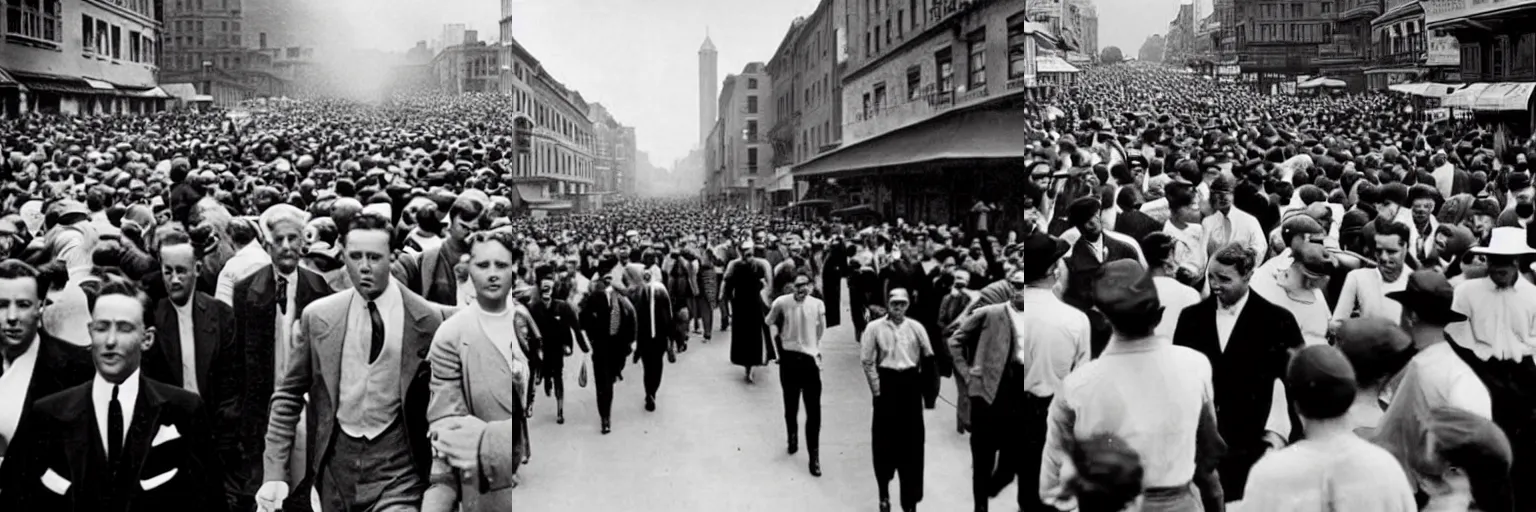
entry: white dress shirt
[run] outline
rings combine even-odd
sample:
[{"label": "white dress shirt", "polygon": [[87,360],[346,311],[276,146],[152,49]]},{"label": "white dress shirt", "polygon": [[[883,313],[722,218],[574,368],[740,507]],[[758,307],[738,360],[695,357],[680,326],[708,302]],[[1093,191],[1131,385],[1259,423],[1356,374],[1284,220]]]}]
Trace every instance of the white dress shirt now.
[{"label": "white dress shirt", "polygon": [[1385,281],[1379,269],[1364,268],[1351,271],[1347,275],[1338,301],[1332,315],[1332,320],[1339,321],[1350,319],[1357,310],[1360,318],[1379,318],[1395,323],[1400,322],[1402,309],[1401,303],[1386,296],[1387,293],[1406,290],[1409,274],[1407,269],[1399,273],[1398,279],[1389,283]]},{"label": "white dress shirt", "polygon": [[1020,363],[1025,373],[1022,379],[1025,392],[1037,397],[1052,397],[1059,391],[1066,376],[1091,360],[1091,327],[1087,315],[1060,300],[1051,290],[1031,287],[1025,290],[1025,306],[1022,314],[1014,310],[1012,304],[1005,305],[1013,324],[1017,345],[1015,360]]},{"label": "white dress shirt", "polygon": [[1207,235],[1207,254],[1214,254],[1229,243],[1241,243],[1252,249],[1258,257],[1263,257],[1267,254],[1268,244],[1261,226],[1255,217],[1233,206],[1226,215],[1217,210],[1203,219],[1201,223]]},{"label": "white dress shirt", "polygon": [[1446,332],[1455,342],[1472,351],[1481,359],[1518,360],[1530,354],[1536,342],[1536,286],[1522,279],[1517,279],[1515,285],[1508,289],[1498,289],[1489,277],[1466,280],[1456,287],[1452,306],[1453,310],[1468,317],[1467,321],[1447,325]]},{"label": "white dress shirt", "polygon": [[196,353],[194,319],[192,312],[192,304],[195,298],[189,297],[186,305],[180,305],[172,304],[176,312],[183,378],[182,387],[188,391],[199,393],[196,375]]},{"label": "white dress shirt", "polygon": [[[293,321],[299,318],[300,313],[297,309],[296,300],[298,272],[296,271],[285,275],[279,274],[281,278],[287,280],[286,291],[283,295],[287,298],[285,309],[280,309],[275,316],[276,325],[273,332],[276,338],[275,343],[275,362],[274,366],[275,376],[280,382],[286,370],[288,355],[292,347]],[[274,287],[278,284],[275,280]]]},{"label": "white dress shirt", "polygon": [[30,405],[26,403],[26,398],[35,368],[39,350],[40,339],[36,335],[26,351],[12,360],[3,361],[4,373],[0,377],[0,438],[9,441],[14,435],[24,409]]},{"label": "white dress shirt", "polygon": [[[382,373],[373,370],[375,365],[399,361],[399,354],[402,349],[404,321],[403,299],[400,285],[391,278],[386,288],[374,302],[385,328],[383,346],[377,359],[373,362],[368,361],[371,350],[372,322],[367,306],[369,301],[359,290],[354,289],[346,320],[346,331],[343,348],[340,379],[342,383],[339,390],[337,424],[347,436],[375,439],[390,424],[385,421],[366,422],[367,418],[357,418],[356,426],[340,412],[353,400],[361,400],[378,386],[388,385],[378,381],[377,376]],[[362,385],[350,386],[346,383],[362,380]],[[367,410],[362,413],[369,416],[378,410]],[[403,400],[403,395],[394,399]]]},{"label": "white dress shirt", "polygon": [[[1172,339],[1176,330],[1180,316],[1187,307],[1197,304],[1201,299],[1199,292],[1192,288],[1170,277],[1158,276],[1153,278],[1160,302],[1164,307],[1163,317],[1155,331],[1156,336],[1168,339]],[[1230,336],[1230,325],[1227,332]]]},{"label": "white dress shirt", "polygon": [[[110,453],[108,426],[109,407],[114,385],[108,382],[98,373],[92,383],[92,399],[101,441],[105,450]],[[133,417],[140,386],[140,371],[136,369],[119,386],[118,400],[123,417],[123,435],[126,436]],[[125,439],[118,439],[117,444],[121,445]]]},{"label": "white dress shirt", "polygon": [[1184,229],[1180,229],[1170,222],[1165,222],[1162,231],[1170,236],[1175,242],[1173,260],[1180,268],[1184,268],[1196,275],[1203,275],[1207,267],[1209,256],[1207,249],[1207,243],[1204,226],[1197,223],[1187,223]]},{"label": "white dress shirt", "polygon": [[227,305],[233,306],[234,287],[237,282],[247,277],[262,267],[271,264],[271,258],[258,241],[253,241],[235,253],[225,264],[218,276],[215,298]]}]

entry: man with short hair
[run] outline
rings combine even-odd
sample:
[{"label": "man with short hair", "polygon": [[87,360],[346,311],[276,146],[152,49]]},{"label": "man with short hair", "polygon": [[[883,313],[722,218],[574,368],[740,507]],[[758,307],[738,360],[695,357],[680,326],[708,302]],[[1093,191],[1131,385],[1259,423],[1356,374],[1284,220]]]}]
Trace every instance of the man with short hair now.
[{"label": "man with short hair", "polygon": [[134,512],[173,510],[228,511],[220,485],[222,469],[213,449],[212,437],[201,399],[194,393],[145,377],[140,370],[144,351],[153,345],[155,330],[144,323],[147,297],[129,281],[113,281],[105,284],[90,305],[91,352],[96,370],[94,379],[43,398],[31,405],[27,421],[19,427],[5,465],[0,510],[110,510]]},{"label": "man with short hair", "polygon": [[592,374],[603,435],[612,432],[610,419],[614,383],[620,373],[636,339],[636,310],[627,297],[614,284],[615,278],[611,273],[602,276],[591,283],[591,290],[579,311],[580,322],[592,347]]},{"label": "man with short hair", "polygon": [[779,352],[788,444],[788,453],[793,454],[798,451],[798,408],[803,394],[806,412],[805,438],[809,456],[809,471],[814,476],[820,476],[819,453],[819,437],[821,421],[821,340],[826,327],[826,310],[821,300],[810,295],[814,286],[808,273],[799,273],[793,278],[793,294],[780,296],[773,301],[765,321],[767,325],[777,328],[776,345]]},{"label": "man with short hair", "polygon": [[1404,271],[1408,254],[1409,229],[1400,223],[1379,218],[1372,222],[1374,229],[1373,243],[1376,268],[1362,268],[1351,271],[1347,274],[1337,303],[1333,311],[1330,330],[1335,330],[1338,324],[1352,317],[1375,318],[1396,322],[1401,319],[1402,309],[1399,303],[1388,299],[1389,294],[1404,290],[1408,284],[1408,273]]},{"label": "man with short hair", "polygon": [[[565,357],[573,354],[575,345],[579,345],[583,353],[591,352],[586,336],[580,326],[576,310],[566,301],[555,296],[555,279],[546,277],[539,281],[538,288],[529,308],[529,312],[543,337],[541,345],[542,355],[539,360],[541,366],[537,373],[543,381],[546,396],[553,392],[557,405],[557,424],[564,424],[563,406],[565,393],[563,371]],[[534,387],[530,385],[529,394],[535,393]],[[528,415],[532,415],[530,398]]]},{"label": "man with short hair", "polygon": [[[16,434],[18,426],[26,420],[30,406],[43,397],[90,380],[94,372],[89,350],[55,338],[41,329],[41,314],[49,283],[36,269],[19,260],[0,260],[0,461],[6,457],[7,446]],[[6,482],[16,482],[0,473],[0,495],[5,493]]]},{"label": "man with short hair", "polygon": [[889,481],[900,474],[900,505],[905,512],[914,512],[923,495],[924,444],[923,403],[924,384],[920,372],[920,365],[934,353],[925,328],[915,320],[907,318],[906,313],[912,301],[906,289],[897,288],[889,291],[887,315],[869,322],[861,342],[861,362],[874,398],[872,449],[876,476],[879,484],[880,511],[890,511]]},{"label": "man with short hair", "polygon": [[288,364],[272,395],[264,458],[264,481],[255,499],[264,512],[286,509],[290,482],[298,479],[287,468],[301,411],[305,411],[314,427],[314,449],[306,464],[306,475],[313,475],[322,512],[339,512],[361,508],[378,511],[412,511],[420,507],[432,458],[426,423],[428,373],[423,363],[433,334],[449,312],[406,289],[390,275],[392,232],[389,219],[369,211],[354,216],[343,235],[342,253],[355,289],[316,300],[301,314]]}]

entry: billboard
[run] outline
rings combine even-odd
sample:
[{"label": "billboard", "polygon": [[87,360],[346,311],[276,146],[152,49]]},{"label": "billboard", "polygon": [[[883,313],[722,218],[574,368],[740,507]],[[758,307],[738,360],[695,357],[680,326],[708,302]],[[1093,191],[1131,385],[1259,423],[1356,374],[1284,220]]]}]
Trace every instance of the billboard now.
[{"label": "billboard", "polygon": [[1422,4],[1425,12],[1425,20],[1426,26],[1432,26],[1436,24],[1468,17],[1492,13],[1523,6],[1531,6],[1536,5],[1536,0],[1423,0]]},{"label": "billboard", "polygon": [[1431,35],[1426,38],[1427,48],[1425,66],[1460,66],[1460,46],[1458,40],[1452,36],[1435,36]]}]

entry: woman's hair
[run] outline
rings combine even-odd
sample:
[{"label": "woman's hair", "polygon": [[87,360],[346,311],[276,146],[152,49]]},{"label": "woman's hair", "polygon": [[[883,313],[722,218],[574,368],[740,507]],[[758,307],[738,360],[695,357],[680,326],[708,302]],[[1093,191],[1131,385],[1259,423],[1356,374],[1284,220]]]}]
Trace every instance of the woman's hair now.
[{"label": "woman's hair", "polygon": [[1068,484],[1068,492],[1077,499],[1080,512],[1121,512],[1142,493],[1144,471],[1138,454],[1123,441],[1111,434],[1098,434],[1091,437],[1077,441],[1071,445],[1071,458],[1077,473]]},{"label": "woman's hair", "polygon": [[522,265],[524,258],[524,252],[521,245],[513,234],[507,231],[496,230],[498,231],[483,231],[473,234],[468,240],[471,253],[474,246],[483,243],[496,243],[508,250],[511,255],[512,262],[516,265]]},{"label": "woman's hair", "polygon": [[1513,456],[1510,443],[1504,432],[1490,420],[1464,410],[1442,406],[1431,411],[1424,425],[1425,438],[1433,437],[1433,458],[1426,453],[1418,457],[1414,465],[1415,471],[1425,477],[1437,478],[1453,467],[1463,470],[1472,487],[1471,494],[1477,510],[1484,512],[1510,512],[1514,511],[1510,472]]}]

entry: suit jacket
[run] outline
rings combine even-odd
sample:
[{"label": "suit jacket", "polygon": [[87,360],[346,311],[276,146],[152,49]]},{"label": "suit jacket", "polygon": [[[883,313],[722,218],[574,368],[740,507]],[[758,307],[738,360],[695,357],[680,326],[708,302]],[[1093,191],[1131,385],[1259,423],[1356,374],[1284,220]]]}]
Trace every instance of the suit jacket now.
[{"label": "suit jacket", "polygon": [[1141,240],[1148,234],[1160,231],[1163,223],[1158,222],[1148,215],[1138,210],[1132,210],[1119,213],[1113,230],[1127,235],[1136,240]]},{"label": "suit jacket", "polygon": [[[677,335],[675,323],[672,318],[671,298],[665,288],[647,285],[632,292],[636,321],[637,356],[666,352]],[[652,329],[656,335],[651,336]]]},{"label": "suit jacket", "polygon": [[[340,293],[318,299],[303,311],[285,372],[273,391],[263,460],[265,481],[288,481],[287,469],[300,413],[307,412],[308,443],[305,467],[308,475],[317,475],[331,454],[329,448],[340,429],[336,417],[339,401],[341,369],[352,293]],[[425,359],[434,333],[453,310],[431,303],[395,281],[402,300],[405,332],[401,333],[401,378],[398,391],[403,403],[399,413],[410,445],[399,448],[409,450],[419,475],[426,480],[431,460],[426,418],[429,372]]]},{"label": "suit jacket", "polygon": [[972,314],[964,318],[960,326],[948,339],[949,352],[955,363],[956,371],[966,374],[967,396],[981,398],[989,404],[994,399],[1005,368],[1012,357],[1012,349],[1014,340],[1013,323],[1009,316],[1007,303],[991,305],[978,309]]},{"label": "suit jacket", "polygon": [[[89,349],[77,346],[51,336],[39,330],[37,334],[38,351],[37,358],[20,414],[18,426],[25,424],[32,409],[31,405],[36,403],[43,398],[76,385],[90,381],[95,375],[94,363]],[[0,487],[8,480],[0,478]],[[5,455],[5,451],[0,449],[0,456]]]},{"label": "suit jacket", "polygon": [[1084,309],[1081,303],[1086,300],[1085,294],[1089,293],[1098,268],[1104,264],[1122,259],[1137,259],[1137,248],[1105,234],[1100,237],[1105,250],[1105,256],[1101,262],[1094,254],[1094,250],[1089,247],[1087,240],[1080,238],[1073,244],[1072,250],[1065,258],[1068,271],[1068,284],[1064,299],[1069,303]]},{"label": "suit jacket", "polygon": [[630,354],[630,346],[636,339],[636,328],[637,320],[636,310],[627,297],[615,291],[617,303],[621,309],[621,320],[618,335],[609,335],[612,308],[608,299],[607,291],[589,294],[579,312],[580,322],[591,344],[593,359],[606,358],[615,358],[622,363],[623,358]]},{"label": "suit jacket", "polygon": [[195,394],[140,375],[139,393],[132,417],[126,420],[121,467],[116,472],[110,468],[91,397],[91,380],[44,398],[33,405],[26,421],[18,427],[17,440],[6,458],[0,494],[0,510],[33,511],[127,512],[131,511],[196,510],[223,511],[228,509],[221,487],[222,469],[213,452],[213,442],[201,399]]},{"label": "suit jacket", "polygon": [[[192,306],[196,380],[199,392],[210,411],[213,427],[220,444],[235,445],[238,441],[238,426],[241,394],[240,381],[229,376],[236,375],[241,355],[236,341],[232,308],[201,292],[193,292]],[[157,340],[143,358],[144,375],[161,382],[180,387],[184,381],[179,320],[174,304],[167,298],[157,304],[153,317]]]},{"label": "suit jacket", "polygon": [[1188,347],[1207,355],[1212,367],[1218,430],[1229,448],[1220,472],[1227,499],[1240,499],[1246,482],[1248,470],[1269,449],[1264,437],[1276,379],[1283,379],[1292,349],[1304,344],[1299,326],[1289,311],[1266,300],[1257,293],[1250,292],[1247,301],[1234,326],[1225,351],[1221,349],[1216,325],[1217,299],[1212,296],[1188,308],[1180,315],[1173,340],[1176,345]]},{"label": "suit jacket", "polygon": [[567,349],[572,347],[573,343],[578,343],[584,352],[590,350],[585,337],[581,335],[577,312],[570,304],[563,300],[555,299],[548,302],[540,300],[531,301],[529,312],[542,336],[542,355],[545,359],[552,358],[565,358]]},{"label": "suit jacket", "polygon": [[442,323],[433,339],[428,357],[431,373],[431,396],[427,412],[429,423],[450,417],[473,416],[487,422],[479,444],[479,467],[472,471],[456,471],[441,460],[434,460],[430,488],[426,493],[422,506],[422,512],[450,512],[459,504],[464,512],[509,512],[513,510],[512,479],[523,459],[522,446],[519,442],[525,422],[518,421],[524,414],[523,395],[527,377],[515,375],[497,344],[487,337],[479,322],[479,312],[470,311],[450,318]]}]

